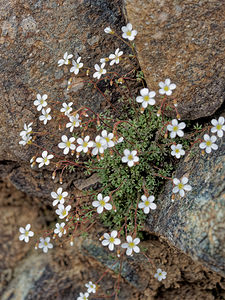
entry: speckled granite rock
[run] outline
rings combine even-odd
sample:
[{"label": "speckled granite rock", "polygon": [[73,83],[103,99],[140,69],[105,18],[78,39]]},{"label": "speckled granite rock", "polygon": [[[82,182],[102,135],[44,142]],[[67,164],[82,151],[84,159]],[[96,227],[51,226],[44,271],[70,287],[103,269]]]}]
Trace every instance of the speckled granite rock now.
[{"label": "speckled granite rock", "polygon": [[138,32],[135,42],[137,49],[138,56],[141,67],[144,72],[148,86],[154,90],[158,90],[158,82],[168,77],[177,85],[176,97],[179,102],[178,109],[183,119],[194,119],[211,115],[220,107],[225,98],[225,67],[224,63],[225,57],[225,40],[224,35],[225,17],[225,8],[224,1],[216,0],[201,0],[197,1],[183,0],[174,1],[166,0],[124,0],[127,12],[128,19],[133,25]]},{"label": "speckled granite rock", "polygon": [[218,140],[219,149],[210,154],[202,156],[198,147],[196,153],[193,157],[187,156],[180,164],[173,178],[180,178],[185,175],[189,178],[189,182],[192,187],[192,191],[187,193],[183,199],[176,196],[174,203],[171,200],[172,185],[171,182],[167,183],[165,190],[158,200],[158,206],[156,211],[149,215],[147,223],[148,230],[155,232],[165,237],[175,246],[191,256],[194,259],[201,261],[204,265],[225,276],[225,251],[224,249],[225,239],[225,148],[225,136]]}]

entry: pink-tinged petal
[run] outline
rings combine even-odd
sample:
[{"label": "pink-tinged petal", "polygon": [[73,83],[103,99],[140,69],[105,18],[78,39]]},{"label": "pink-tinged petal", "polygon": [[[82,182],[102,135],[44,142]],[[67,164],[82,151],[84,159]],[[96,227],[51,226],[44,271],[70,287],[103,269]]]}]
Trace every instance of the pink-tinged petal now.
[{"label": "pink-tinged petal", "polygon": [[98,214],[101,214],[103,211],[103,207],[102,206],[98,206],[97,211]]},{"label": "pink-tinged petal", "polygon": [[106,211],[107,210],[111,210],[112,209],[112,205],[110,203],[106,203],[105,206]]},{"label": "pink-tinged petal", "polygon": [[99,207],[100,203],[99,205],[99,201],[93,201],[92,204],[93,207]]}]

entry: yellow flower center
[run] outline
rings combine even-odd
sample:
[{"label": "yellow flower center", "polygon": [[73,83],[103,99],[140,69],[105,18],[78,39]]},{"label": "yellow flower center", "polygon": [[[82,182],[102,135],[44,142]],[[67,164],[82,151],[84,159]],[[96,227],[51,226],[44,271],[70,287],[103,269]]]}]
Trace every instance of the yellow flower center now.
[{"label": "yellow flower center", "polygon": [[178,149],[176,149],[175,152],[178,153],[181,151]]},{"label": "yellow flower center", "polygon": [[48,244],[45,240],[44,245],[47,246],[48,246]]},{"label": "yellow flower center", "polygon": [[165,91],[168,91],[169,89],[168,85],[167,87],[166,85],[164,88]]},{"label": "yellow flower center", "polygon": [[148,200],[146,201],[145,202],[145,206],[149,206],[150,202]]},{"label": "yellow flower center", "polygon": [[130,242],[129,245],[130,248],[133,248],[135,246],[134,242]]},{"label": "yellow flower center", "polygon": [[110,140],[107,136],[105,139],[108,143]]},{"label": "yellow flower center", "polygon": [[179,183],[178,186],[179,189],[183,189],[184,185],[181,183]]},{"label": "yellow flower center", "polygon": [[29,235],[29,231],[26,231],[25,234],[25,236],[28,236]]},{"label": "yellow flower center", "polygon": [[83,147],[87,147],[88,145],[87,141],[86,143],[85,141],[83,144]]},{"label": "yellow flower center", "polygon": [[161,272],[157,275],[162,276],[162,273]]},{"label": "yellow flower center", "polygon": [[211,141],[207,141],[206,144],[206,146],[210,147],[212,144],[212,142]]},{"label": "yellow flower center", "polygon": [[97,142],[96,145],[97,148],[101,148],[102,144],[101,146],[101,143]]},{"label": "yellow flower center", "polygon": [[131,36],[131,31],[127,31],[127,36]]},{"label": "yellow flower center", "polygon": [[79,68],[79,63],[78,64],[77,62],[76,67]]},{"label": "yellow flower center", "polygon": [[174,126],[173,129],[173,131],[176,131],[174,132],[178,131],[179,127],[178,126]]},{"label": "yellow flower center", "polygon": [[64,217],[67,213],[68,212],[64,209],[62,213],[62,214]]},{"label": "yellow flower center", "polygon": [[147,95],[145,96],[144,97],[144,101],[149,101],[149,96]]},{"label": "yellow flower center", "polygon": [[133,158],[134,157],[130,154],[128,157],[128,160],[132,160]]},{"label": "yellow flower center", "polygon": [[99,71],[100,75],[101,74],[103,73],[103,69],[101,68]]},{"label": "yellow flower center", "polygon": [[222,128],[222,126],[223,125],[219,124],[215,127],[219,130],[223,129]]},{"label": "yellow flower center", "polygon": [[40,104],[43,104],[44,102],[44,100],[42,98],[40,101]]},{"label": "yellow flower center", "polygon": [[46,120],[48,118],[49,114],[47,112],[45,115]]},{"label": "yellow flower center", "polygon": [[67,141],[66,144],[67,147],[70,147],[71,146],[71,142],[69,141]]},{"label": "yellow flower center", "polygon": [[104,200],[100,200],[99,202],[101,206],[105,206],[105,201]]},{"label": "yellow flower center", "polygon": [[115,239],[112,237],[110,237],[109,241],[110,243],[114,243]]},{"label": "yellow flower center", "polygon": [[58,197],[59,201],[60,200],[62,199],[62,195],[60,194]]},{"label": "yellow flower center", "polygon": [[64,227],[60,228],[60,232],[63,233],[64,232],[64,228],[62,228]]},{"label": "yellow flower center", "polygon": [[44,158],[44,163],[47,163],[48,159],[46,158],[48,157]]}]

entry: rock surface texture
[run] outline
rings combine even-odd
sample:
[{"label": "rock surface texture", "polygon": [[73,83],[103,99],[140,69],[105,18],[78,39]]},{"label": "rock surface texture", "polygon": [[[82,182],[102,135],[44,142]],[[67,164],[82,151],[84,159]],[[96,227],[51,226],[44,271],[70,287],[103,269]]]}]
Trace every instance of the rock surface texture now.
[{"label": "rock surface texture", "polygon": [[225,98],[225,67],[224,63],[225,57],[225,44],[224,31],[225,21],[224,17],[225,13],[225,6],[223,1],[217,0],[201,0],[197,1],[183,0],[174,1],[162,0],[124,0],[128,19],[138,31],[137,39],[135,40],[139,61],[149,87],[153,90],[158,90],[158,83],[168,78],[178,85],[175,96],[179,102],[178,109],[183,119],[195,119],[212,115],[221,105]]},{"label": "rock surface texture", "polygon": [[189,177],[189,183],[192,187],[192,191],[186,193],[184,198],[177,196],[173,203],[171,198],[172,194],[172,185],[170,181],[167,185],[164,192],[158,200],[159,205],[157,210],[148,217],[148,229],[165,237],[174,245],[188,254],[194,259],[201,261],[208,267],[217,272],[225,276],[225,251],[224,249],[225,237],[225,141],[225,136],[217,141],[219,146],[218,151],[202,156],[200,149],[197,147],[194,157],[189,155],[180,164],[173,178],[180,178],[184,176]]}]

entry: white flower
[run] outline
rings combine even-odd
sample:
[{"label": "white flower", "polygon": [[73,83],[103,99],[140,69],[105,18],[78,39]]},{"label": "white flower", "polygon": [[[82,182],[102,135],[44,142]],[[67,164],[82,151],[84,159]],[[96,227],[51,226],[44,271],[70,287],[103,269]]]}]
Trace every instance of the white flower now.
[{"label": "white flower", "polygon": [[101,134],[103,138],[104,140],[105,138],[105,140],[107,144],[106,143],[107,148],[110,148],[114,146],[115,144],[113,140],[114,136],[114,134],[112,133],[107,133],[106,129],[105,131],[104,129]]},{"label": "white flower", "polygon": [[27,244],[29,241],[29,237],[33,237],[34,236],[34,232],[30,231],[31,226],[32,225],[28,224],[24,227],[26,228],[20,227],[19,230],[21,234],[19,237],[20,242],[21,241],[24,240]]},{"label": "white flower", "polygon": [[23,140],[19,141],[19,145],[20,144],[24,146],[27,144],[30,144],[32,140],[32,136],[30,135],[24,135],[23,137],[22,135],[22,139]]},{"label": "white flower", "polygon": [[155,197],[153,196],[149,196],[148,198],[144,195],[142,195],[141,198],[142,202],[139,203],[138,206],[140,209],[143,209],[145,214],[148,214],[150,211],[150,209],[155,210],[157,206],[155,205],[157,204],[153,203],[155,199]]},{"label": "white flower", "polygon": [[67,217],[68,214],[71,208],[71,205],[69,205],[66,207],[65,208],[63,204],[59,204],[58,207],[57,211],[56,209],[56,214],[59,215],[59,218],[62,219],[66,217]]},{"label": "white flower", "polygon": [[66,124],[66,128],[69,128],[70,126],[70,132],[72,132],[74,128],[75,127],[79,127],[81,122],[81,120],[79,118],[79,114],[76,114],[76,116],[69,116],[69,120],[70,122]]},{"label": "white flower", "polygon": [[166,279],[167,272],[160,270],[162,269],[157,269],[157,273],[153,275],[155,276],[154,277],[158,279],[160,282],[162,279]]},{"label": "white flower", "polygon": [[49,156],[47,151],[43,151],[42,153],[42,157],[38,157],[36,160],[37,163],[39,163],[39,166],[38,167],[40,168],[44,165],[49,165],[50,161],[50,159],[51,159],[55,156],[51,154],[49,154]]},{"label": "white flower", "polygon": [[66,197],[68,196],[68,192],[64,191],[66,192],[61,192],[64,190],[61,187],[57,189],[57,192],[51,192],[51,197],[56,200],[53,201],[53,206],[57,205],[59,201],[60,204],[64,204],[65,198]]},{"label": "white flower", "polygon": [[88,148],[89,148],[93,146],[93,142],[88,140],[91,138],[88,136],[87,135],[84,139],[80,138],[77,139],[77,142],[79,145],[76,150],[78,152],[84,151],[82,152],[86,153],[88,152]]},{"label": "white flower", "polygon": [[120,59],[120,55],[121,56],[123,55],[123,51],[119,51],[119,48],[117,48],[115,52],[115,54],[110,54],[109,57],[110,61],[111,59],[110,65],[112,66],[114,63],[119,64]]},{"label": "white flower", "polygon": [[127,149],[125,149],[124,152],[124,156],[122,157],[122,161],[123,163],[127,163],[129,167],[135,166],[134,165],[135,163],[139,161],[139,157],[137,156],[135,155],[137,155],[137,151],[135,150],[131,151]]},{"label": "white flower", "polygon": [[180,196],[183,197],[184,197],[185,193],[185,191],[191,191],[192,189],[192,187],[191,186],[186,183],[188,183],[188,179],[187,177],[183,177],[181,180],[181,182],[179,179],[175,178],[174,177],[173,182],[175,186],[172,191],[174,193],[178,193],[179,191]]},{"label": "white flower", "polygon": [[64,102],[62,105],[63,106],[60,110],[60,112],[65,112],[63,113],[67,116],[69,116],[69,115],[72,110],[71,105],[72,107],[73,102],[71,102],[68,104]]},{"label": "white flower", "polygon": [[100,61],[101,64],[106,63],[106,58],[101,58]]},{"label": "white flower", "polygon": [[114,33],[112,29],[110,27],[106,27],[104,30],[105,33],[109,34],[113,34]]},{"label": "white flower", "polygon": [[218,138],[219,137],[223,137],[223,131],[225,131],[225,123],[224,125],[225,120],[224,117],[220,116],[218,120],[214,119],[211,120],[211,122],[214,127],[212,129],[211,127],[211,132],[214,133],[218,132],[217,133]]},{"label": "white flower", "polygon": [[176,145],[171,145],[171,150],[172,148],[171,155],[173,156],[177,156],[175,157],[179,159],[182,155],[185,155],[185,152],[182,148],[182,144],[178,144]]},{"label": "white flower", "polygon": [[200,143],[199,147],[202,149],[205,149],[206,153],[211,153],[212,148],[213,150],[217,150],[218,149],[218,145],[214,143],[217,139],[214,135],[210,137],[208,134],[204,134],[204,142]]},{"label": "white flower", "polygon": [[59,237],[62,237],[63,234],[66,234],[66,229],[64,228],[65,224],[64,222],[60,224],[58,222],[56,225],[56,229],[55,227],[54,232],[56,235],[57,233]]},{"label": "white flower", "polygon": [[176,87],[176,84],[171,83],[171,80],[167,78],[165,81],[166,82],[160,82],[159,84],[160,90],[159,88],[159,93],[163,95],[164,94],[166,94],[168,96],[172,94],[172,89],[173,91]]},{"label": "white flower", "polygon": [[40,94],[37,94],[37,98],[34,102],[34,105],[37,106],[37,110],[39,111],[43,108],[47,106],[47,104],[46,100],[48,97],[45,93],[42,97]]},{"label": "white flower", "polygon": [[96,285],[90,281],[84,285],[86,286],[84,287],[87,287],[87,292],[90,293],[95,293],[96,291]]},{"label": "white flower", "polygon": [[103,63],[102,62],[101,67],[97,64],[95,64],[95,67],[94,65],[96,71],[98,71],[93,74],[94,79],[95,78],[100,79],[100,77],[104,74],[106,74],[106,69],[104,69],[105,65],[105,63]]},{"label": "white flower", "polygon": [[77,60],[77,61],[72,60],[74,61],[72,61],[73,67],[70,68],[70,72],[74,72],[75,76],[76,75],[79,73],[79,69],[83,67],[83,63],[80,62],[81,58],[80,56]]},{"label": "white flower", "polygon": [[41,114],[43,115],[39,116],[39,120],[42,121],[43,121],[44,125],[46,125],[48,120],[51,120],[52,118],[49,114],[51,110],[51,108],[47,108],[45,111],[44,107],[41,112],[43,113]]},{"label": "white flower", "polygon": [[106,203],[111,199],[109,198],[111,197],[107,196],[103,198],[102,194],[100,192],[97,196],[98,201],[93,201],[92,204],[94,207],[97,207],[97,212],[98,214],[102,213],[104,208],[107,210],[111,210],[112,209],[112,205],[110,203]]},{"label": "white flower", "polygon": [[79,300],[88,300],[89,294],[90,293],[85,292],[87,293],[84,293],[80,292],[80,294],[78,298],[76,299]]},{"label": "white flower", "polygon": [[128,23],[127,25],[122,27],[122,31],[123,31],[122,37],[129,40],[129,41],[133,41],[136,35],[137,35],[137,31],[136,30],[132,30],[132,24]]},{"label": "white flower", "polygon": [[154,98],[156,94],[154,91],[149,91],[149,89],[148,88],[144,88],[140,90],[140,92],[141,96],[139,96],[136,98],[136,102],[141,103],[142,103],[142,107],[145,108],[149,105],[153,105],[155,104],[155,100]]},{"label": "white flower", "polygon": [[104,233],[104,235],[103,235],[105,239],[102,241],[102,245],[104,246],[108,246],[109,250],[112,251],[114,250],[114,245],[119,245],[121,242],[119,238],[115,238],[117,237],[117,231],[115,230],[113,231],[112,231],[110,235],[108,233]]},{"label": "white flower", "polygon": [[58,65],[59,67],[65,64],[66,65],[70,64],[69,63],[69,59],[70,59],[74,56],[71,54],[68,55],[67,51],[66,54],[65,52],[62,60],[61,58],[58,62]]},{"label": "white flower", "polygon": [[72,143],[76,140],[75,139],[74,137],[71,137],[69,140],[66,135],[64,135],[61,137],[62,141],[62,142],[58,144],[58,146],[60,149],[64,149],[63,152],[66,156],[69,152],[69,150],[73,150],[71,151],[75,150],[76,146]]},{"label": "white flower", "polygon": [[184,136],[184,132],[180,129],[184,129],[186,126],[186,124],[184,122],[178,123],[178,120],[176,119],[174,119],[171,121],[172,125],[170,123],[167,127],[168,130],[171,131],[170,136],[171,138],[175,138],[177,134],[179,137],[183,137]]},{"label": "white flower", "polygon": [[24,124],[24,130],[20,132],[20,135],[23,139],[23,137],[30,136],[30,135],[32,132],[32,127],[31,127],[33,123],[34,122],[29,123],[28,125]]},{"label": "white flower", "polygon": [[46,253],[48,252],[48,249],[52,249],[53,247],[53,246],[50,242],[50,237],[45,237],[47,238],[40,237],[40,241],[38,246],[39,248],[43,248],[43,252]]},{"label": "white flower", "polygon": [[135,253],[139,253],[140,252],[140,248],[137,246],[140,242],[140,239],[139,238],[135,238],[134,241],[130,235],[128,235],[126,239],[127,241],[127,243],[123,243],[121,246],[122,248],[126,248],[127,249],[126,251],[126,255],[130,256],[131,255],[132,255],[133,250]]},{"label": "white flower", "polygon": [[107,143],[105,139],[104,139],[100,136],[96,136],[95,141],[93,144],[93,148],[94,147],[92,151],[92,155],[97,155],[98,153],[102,154],[106,148],[107,147]]}]

